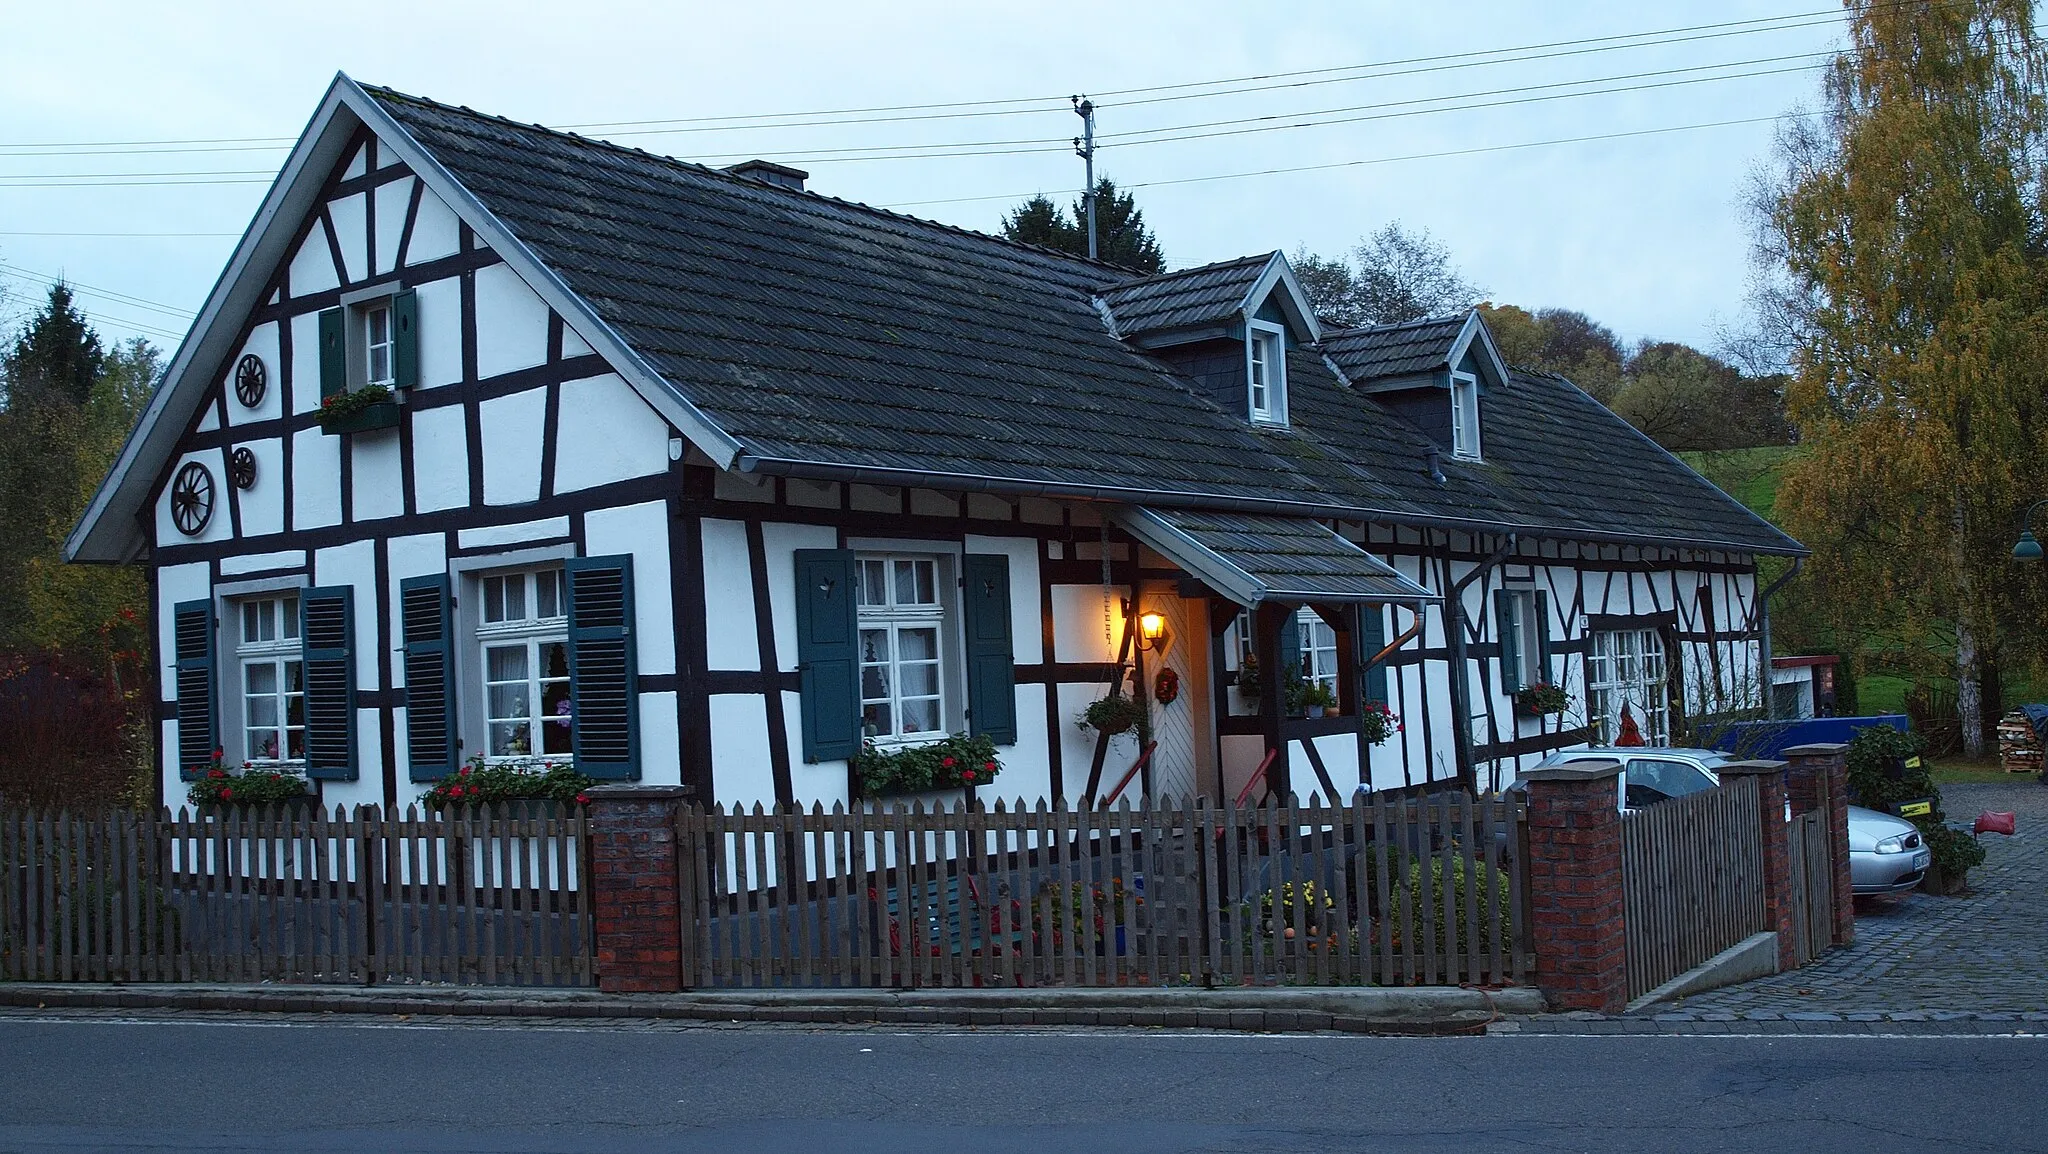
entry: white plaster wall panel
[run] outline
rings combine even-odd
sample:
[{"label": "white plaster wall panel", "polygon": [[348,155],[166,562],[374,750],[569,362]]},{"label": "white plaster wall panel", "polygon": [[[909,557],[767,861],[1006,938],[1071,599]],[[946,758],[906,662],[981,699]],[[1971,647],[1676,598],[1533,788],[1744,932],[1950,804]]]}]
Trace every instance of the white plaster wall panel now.
[{"label": "white plaster wall panel", "polygon": [[1051,591],[1055,628],[1053,661],[1062,662],[1105,662],[1115,660],[1124,625],[1120,611],[1121,587],[1112,587],[1109,593],[1110,634],[1106,640],[1104,630],[1104,590],[1098,585],[1054,585]]},{"label": "white plaster wall panel", "polygon": [[288,285],[294,296],[307,296],[336,288],[340,283],[326,238],[324,228],[316,221],[296,250],[289,266]]},{"label": "white plaster wall panel", "polygon": [[989,494],[971,493],[966,496],[967,515],[977,519],[1007,521],[1013,519],[1013,508],[1007,500]]},{"label": "white plaster wall panel", "polygon": [[[702,523],[702,543],[706,612],[704,625],[708,668],[718,670],[759,670],[760,654],[750,569],[749,550],[744,524],[733,521],[706,519]],[[790,662],[794,665],[794,630],[792,626]]]},{"label": "white plaster wall panel", "polygon": [[459,383],[462,378],[462,322],[460,280],[456,278],[445,278],[420,284],[415,290],[419,313],[418,337],[419,351],[419,388],[425,389]]},{"label": "white plaster wall panel", "polygon": [[324,434],[317,428],[296,431],[293,435],[292,529],[297,530],[338,524],[341,518],[340,499],[340,438]]},{"label": "white plaster wall panel", "polygon": [[220,570],[223,577],[231,577],[260,572],[304,568],[307,563],[307,553],[303,550],[283,550],[265,553],[246,554],[224,557],[220,560]]},{"label": "white plaster wall panel", "polygon": [[395,431],[353,436],[351,474],[353,492],[352,515],[357,522],[400,516],[403,512],[403,488],[400,439]]},{"label": "white plaster wall panel", "polygon": [[[1256,735],[1223,735],[1218,739],[1224,791],[1228,798],[1234,801],[1250,780],[1264,756],[1265,746],[1263,738]],[[1081,769],[1084,775],[1088,764],[1084,762]]]},{"label": "white plaster wall panel", "polygon": [[1034,539],[980,536],[970,534],[963,539],[966,553],[1003,554],[1009,559],[1013,651],[1018,664],[1040,664],[1044,659],[1043,629],[1040,614],[1039,582],[1040,578],[1038,544]]},{"label": "white plaster wall panel", "polygon": [[374,193],[375,201],[374,274],[382,274],[393,270],[396,266],[398,244],[403,232],[404,222],[414,180],[410,177],[390,181],[377,187]]},{"label": "white plaster wall panel", "polygon": [[667,471],[667,442],[671,429],[616,373],[563,383],[559,400],[555,492],[563,493]]},{"label": "white plaster wall panel", "polygon": [[902,490],[896,488],[857,484],[851,486],[850,503],[855,511],[890,513],[898,513],[903,509]]},{"label": "white plaster wall panel", "polygon": [[500,264],[480,269],[475,275],[478,345],[478,374],[483,379],[545,363],[549,312],[545,303],[506,265]]},{"label": "white plaster wall panel", "polygon": [[459,548],[467,549],[509,545],[538,541],[559,540],[569,536],[569,522],[565,516],[531,521],[486,526],[458,531]]},{"label": "white plaster wall panel", "polygon": [[976,797],[991,807],[998,799],[1034,803],[1040,799],[1052,800],[1048,734],[1045,718],[1043,685],[1032,684],[1014,686],[1018,741],[1014,745],[997,747],[1003,773],[992,783],[977,789]]},{"label": "white plaster wall panel", "polygon": [[[762,527],[767,581],[778,662],[783,670],[794,670],[797,665],[797,631],[795,619],[795,573],[794,552],[799,549],[829,549],[837,547],[836,532],[830,526],[767,523]],[[791,746],[794,751],[802,749],[799,743]]]},{"label": "white plaster wall panel", "polygon": [[544,389],[532,389],[483,402],[480,406],[482,427],[484,503],[494,505],[529,503],[537,500],[540,492],[540,472],[546,399]]},{"label": "white plaster wall panel", "polygon": [[717,694],[709,697],[711,742],[717,800],[728,805],[775,805],[776,798],[769,749],[765,699],[760,694]]},{"label": "white plaster wall panel", "polygon": [[[337,805],[351,812],[358,806],[382,806],[384,802],[381,730],[378,710],[358,709],[355,716],[357,757],[357,778],[351,781],[327,780],[317,783],[321,807],[330,813]],[[397,795],[399,813],[416,801],[417,789],[401,778]]]},{"label": "white plaster wall panel", "polygon": [[159,725],[161,754],[159,767],[162,796],[165,804],[175,811],[187,809],[186,787],[181,777],[177,763],[177,724],[175,720],[165,720]]},{"label": "white plaster wall panel", "polygon": [[312,582],[317,587],[348,586],[354,588],[353,607],[358,690],[381,689],[377,667],[377,594],[374,544],[365,540],[314,551]]},{"label": "white plaster wall panel", "polygon": [[[798,804],[806,808],[817,802],[830,810],[834,804],[850,804],[848,789],[848,763],[844,758],[811,763],[803,762],[801,698],[800,693],[784,692],[782,698],[786,748],[790,751],[792,796]],[[722,801],[726,798],[724,766],[714,766],[714,783]]]},{"label": "white plaster wall panel", "polygon": [[199,420],[194,427],[196,432],[210,432],[217,431],[220,427],[220,406],[217,400],[210,398],[206,401]]},{"label": "white plaster wall panel", "polygon": [[572,328],[565,325],[563,336],[562,357],[566,359],[595,354],[595,349]]},{"label": "white plaster wall panel", "polygon": [[[1057,711],[1062,752],[1063,783],[1069,799],[1078,799],[1085,788],[1094,753],[1096,735],[1094,730],[1081,730],[1075,721],[1086,707],[1107,692],[1104,683],[1061,684],[1058,695],[1059,707]],[[1106,753],[1100,789],[1106,790],[1128,770],[1138,755],[1139,750],[1134,733],[1125,733],[1112,739]]]},{"label": "white plaster wall panel", "polygon": [[[317,313],[309,312],[291,317],[292,335],[292,378],[291,413],[296,414],[312,412],[318,408],[321,400],[318,325]],[[281,377],[275,384],[281,392],[283,385]]]},{"label": "white plaster wall panel", "polygon": [[[156,502],[156,539],[163,544],[213,543],[230,539],[233,534],[227,492],[230,482],[227,475],[225,450],[215,449],[181,455],[170,467],[167,474],[169,478]],[[188,536],[177,529],[171,514],[171,498],[176,476],[190,463],[196,463],[206,469],[211,482],[212,512],[204,527],[197,535]]]},{"label": "white plaster wall panel", "polygon": [[256,461],[256,474],[254,482],[249,489],[240,491],[238,501],[244,538],[257,537],[280,533],[285,530],[283,500],[286,481],[284,470],[282,440],[266,439],[243,445],[250,450]]},{"label": "white plaster wall panel", "polygon": [[387,545],[387,566],[388,586],[392,615],[393,686],[404,684],[403,666],[402,615],[399,598],[401,584],[405,579],[422,576],[438,575],[446,571],[446,536],[439,533],[425,533],[390,538]]},{"label": "white plaster wall panel", "polygon": [[632,555],[638,669],[641,674],[664,675],[676,672],[668,537],[669,527],[665,503],[656,501],[631,506],[590,511],[585,520],[585,556]]},{"label": "white plaster wall panel", "polygon": [[466,506],[469,502],[469,479],[465,413],[460,405],[413,410],[413,466],[416,510],[423,513]]},{"label": "white plaster wall panel", "polygon": [[1058,503],[1047,499],[1032,497],[1022,497],[1019,501],[1019,517],[1027,523],[1046,525],[1059,525],[1063,523],[1063,507]]},{"label": "white plaster wall panel", "polygon": [[[637,703],[640,721],[640,782],[653,785],[681,785],[680,746],[677,725],[677,693],[670,691],[639,694]],[[643,644],[642,660],[645,655]]]},{"label": "white plaster wall panel", "polygon": [[[230,425],[236,425],[274,419],[281,414],[283,367],[280,362],[279,329],[278,322],[266,322],[254,327],[244,345],[229,361],[225,376],[227,406]],[[257,405],[252,408],[242,406],[234,391],[236,367],[243,355],[254,355],[262,361],[266,376],[267,385]]]},{"label": "white plaster wall panel", "polygon": [[456,214],[431,189],[423,192],[415,220],[413,233],[407,245],[406,262],[410,266],[454,255],[459,251],[460,222]]},{"label": "white plaster wall panel", "polygon": [[329,202],[328,208],[342,260],[342,284],[351,284],[368,279],[367,194],[359,193]]},{"label": "white plaster wall panel", "polygon": [[[1324,797],[1325,802],[1347,803],[1360,782],[1360,768],[1357,737],[1351,733],[1316,737],[1313,742],[1336,789],[1335,797]],[[1322,784],[1303,749],[1303,743],[1295,742],[1290,761],[1293,792],[1305,799],[1312,793],[1323,794]]]},{"label": "white plaster wall panel", "polygon": [[924,489],[913,489],[911,493],[911,510],[913,514],[924,516],[957,517],[961,515],[960,497],[956,494]]},{"label": "white plaster wall panel", "polygon": [[345,180],[364,175],[368,169],[368,157],[369,147],[367,144],[353,151],[341,178]]}]

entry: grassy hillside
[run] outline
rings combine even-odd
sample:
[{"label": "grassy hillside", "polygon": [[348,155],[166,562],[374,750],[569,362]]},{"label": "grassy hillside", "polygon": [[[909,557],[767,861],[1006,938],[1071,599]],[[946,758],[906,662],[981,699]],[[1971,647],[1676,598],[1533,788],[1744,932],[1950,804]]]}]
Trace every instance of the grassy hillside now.
[{"label": "grassy hillside", "polygon": [[1800,450],[1797,446],[1768,446],[1744,449],[1682,452],[1677,455],[1689,466],[1761,516],[1776,522],[1775,507],[1776,495],[1785,468]]}]

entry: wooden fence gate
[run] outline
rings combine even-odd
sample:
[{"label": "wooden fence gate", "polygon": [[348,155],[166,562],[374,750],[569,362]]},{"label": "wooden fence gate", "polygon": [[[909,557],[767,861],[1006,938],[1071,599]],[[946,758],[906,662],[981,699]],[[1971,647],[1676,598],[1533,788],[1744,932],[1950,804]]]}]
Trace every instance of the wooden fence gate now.
[{"label": "wooden fence gate", "polygon": [[1823,953],[1832,943],[1832,919],[1834,907],[1834,870],[1825,817],[1821,812],[1810,812],[1794,818],[1785,825],[1797,964],[1803,966]]},{"label": "wooden fence gate", "polygon": [[593,928],[587,888],[587,818],[549,805],[447,816],[408,810],[402,819],[362,808],[354,817],[308,810],[71,814],[0,811],[0,980],[370,983],[442,982],[521,985],[591,985]]},{"label": "wooden fence gate", "polygon": [[1625,814],[1622,826],[1624,904],[1629,998],[1635,999],[1764,928],[1762,830],[1758,812],[1759,793],[1754,777],[1732,777],[1717,788],[1658,803]]}]

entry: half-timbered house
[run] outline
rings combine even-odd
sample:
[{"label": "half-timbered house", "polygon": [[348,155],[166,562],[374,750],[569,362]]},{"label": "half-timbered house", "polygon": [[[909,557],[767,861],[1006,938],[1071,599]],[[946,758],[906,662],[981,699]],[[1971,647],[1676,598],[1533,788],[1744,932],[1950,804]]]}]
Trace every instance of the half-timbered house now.
[{"label": "half-timbered house", "polygon": [[[969,731],[996,741],[1004,773],[982,796],[1097,799],[1140,762],[1135,736],[1103,737],[1075,719],[1114,684],[1146,704],[1154,748],[1126,789],[1176,795],[1500,785],[1547,750],[1611,734],[1625,706],[1653,742],[1702,713],[1753,701],[1760,682],[1758,556],[1800,549],[1561,378],[1504,366],[1477,314],[1352,332],[1320,325],[1279,252],[1152,277],[819,195],[799,171],[761,162],[713,170],[337,79],[286,163],[67,549],[75,562],[146,563],[154,606],[164,791],[215,757],[302,769],[328,804],[402,804],[467,758],[571,760],[593,777],[685,784],[724,803],[854,801],[854,755]],[[1520,715],[1519,691],[1558,683],[1576,699],[1563,714]],[[1383,703],[1403,724],[1383,745],[1362,738],[1361,715]],[[1291,684],[1317,685],[1339,704],[1306,717]]]}]

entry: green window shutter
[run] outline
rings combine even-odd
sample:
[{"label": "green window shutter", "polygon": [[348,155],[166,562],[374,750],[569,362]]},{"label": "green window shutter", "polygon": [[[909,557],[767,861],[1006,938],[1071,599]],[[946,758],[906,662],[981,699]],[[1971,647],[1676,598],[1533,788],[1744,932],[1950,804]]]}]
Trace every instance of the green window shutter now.
[{"label": "green window shutter", "polygon": [[394,331],[394,379],[396,387],[403,389],[417,386],[419,373],[418,308],[416,292],[408,289],[395,295],[392,304],[392,320]]},{"label": "green window shutter", "polygon": [[1541,681],[1552,682],[1550,619],[1547,594],[1541,590],[1533,593],[1534,615],[1536,626],[1535,636],[1530,640],[1534,644]]},{"label": "green window shutter", "polygon": [[403,579],[399,587],[405,685],[407,758],[412,781],[436,780],[453,772],[459,762],[455,726],[456,710],[453,662],[450,582],[446,574]]},{"label": "green window shutter", "polygon": [[318,315],[320,382],[321,397],[324,398],[347,391],[344,309],[337,307],[320,311]]},{"label": "green window shutter", "polygon": [[[1369,661],[1386,646],[1385,611],[1381,606],[1368,604],[1360,607],[1362,661]],[[1366,667],[1364,679],[1365,699],[1369,702],[1385,704],[1390,700],[1388,688],[1388,671],[1385,662]]]},{"label": "green window shutter", "polygon": [[964,621],[967,640],[967,681],[970,730],[977,735],[985,735],[1002,744],[1014,744],[1017,739],[1009,567],[1007,555],[968,555],[964,556]]},{"label": "green window shutter", "polygon": [[301,632],[304,691],[306,766],[309,778],[354,780],[358,774],[356,729],[353,588],[345,586],[306,589],[301,595]]},{"label": "green window shutter", "polygon": [[847,550],[796,550],[795,554],[797,638],[802,712],[803,757],[809,763],[853,757],[860,748],[860,706],[855,554]]},{"label": "green window shutter", "polygon": [[594,778],[633,780],[639,777],[638,750],[637,665],[635,645],[631,555],[571,559],[567,561],[569,650],[573,725],[572,749],[578,771]]},{"label": "green window shutter", "polygon": [[212,764],[217,747],[214,677],[214,636],[212,603],[206,599],[176,603],[173,611],[176,672],[176,713],[178,724],[177,752],[181,774],[188,779],[197,776]]},{"label": "green window shutter", "polygon": [[1503,589],[1494,592],[1496,627],[1499,636],[1502,690],[1513,695],[1521,689],[1519,674],[1521,647],[1513,612],[1513,592]]}]

